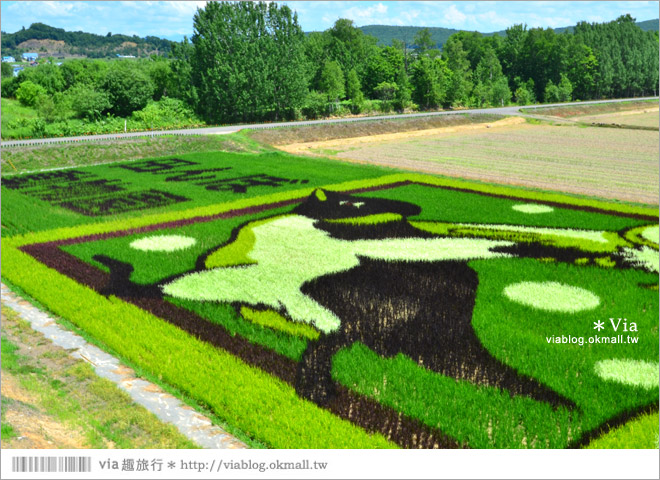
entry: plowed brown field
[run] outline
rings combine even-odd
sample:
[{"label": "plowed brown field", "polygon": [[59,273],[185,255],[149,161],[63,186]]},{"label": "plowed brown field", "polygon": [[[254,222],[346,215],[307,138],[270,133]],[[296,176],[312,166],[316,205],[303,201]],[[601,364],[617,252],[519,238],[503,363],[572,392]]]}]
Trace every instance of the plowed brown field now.
[{"label": "plowed brown field", "polygon": [[589,127],[517,124],[485,128],[458,129],[419,136],[400,134],[389,136],[362,137],[291,145],[279,147],[289,152],[328,156],[348,161],[375,164],[403,169],[503,184],[509,184],[647,204],[658,204],[659,146],[659,132]]}]

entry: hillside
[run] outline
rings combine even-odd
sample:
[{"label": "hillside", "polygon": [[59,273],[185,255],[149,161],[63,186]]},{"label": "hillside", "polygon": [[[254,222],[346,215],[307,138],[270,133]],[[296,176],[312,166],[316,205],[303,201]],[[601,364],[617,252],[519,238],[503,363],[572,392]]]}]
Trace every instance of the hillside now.
[{"label": "hillside", "polygon": [[[426,27],[404,26],[370,25],[359,27],[363,33],[376,37],[380,45],[391,45],[393,38],[402,41],[409,45],[413,44],[413,40],[416,33]],[[428,27],[432,39],[438,46],[442,46],[452,34],[460,32],[460,30],[438,27]]]},{"label": "hillside", "polygon": [[[381,25],[368,25],[359,27],[365,34],[373,36],[377,38],[380,45],[391,45],[392,39],[403,41],[408,45],[412,45],[416,33],[424,28],[428,28],[432,38],[440,48],[452,34],[459,32],[460,30],[438,27],[393,26]],[[658,31],[659,19],[635,22],[643,31]],[[573,26],[561,27],[553,29],[557,33],[562,33],[566,31],[573,32]],[[505,36],[505,30],[496,32],[482,33],[486,36],[496,35]]]},{"label": "hillside", "polygon": [[20,57],[23,52],[33,51],[44,55],[61,56],[81,56],[94,58],[113,57],[118,54],[124,55],[147,56],[153,54],[168,54],[172,41],[151,36],[143,38],[118,34],[100,35],[82,32],[69,32],[60,28],[56,28],[40,23],[34,23],[29,28],[20,30],[14,33],[8,33],[2,32],[1,43],[3,55],[11,55]]}]

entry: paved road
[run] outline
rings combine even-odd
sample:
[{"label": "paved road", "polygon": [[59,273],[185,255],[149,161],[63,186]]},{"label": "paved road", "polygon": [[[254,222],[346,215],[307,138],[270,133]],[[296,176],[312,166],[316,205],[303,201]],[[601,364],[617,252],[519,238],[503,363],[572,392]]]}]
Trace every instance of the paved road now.
[{"label": "paved road", "polygon": [[71,137],[62,137],[43,139],[4,141],[0,143],[2,147],[26,146],[33,145],[59,143],[70,143],[84,141],[91,141],[137,137],[169,135],[198,135],[227,134],[236,132],[242,129],[259,129],[321,124],[354,122],[375,120],[423,117],[455,114],[457,113],[532,116],[535,109],[558,106],[579,105],[603,103],[616,103],[634,100],[638,101],[658,99],[660,97],[637,97],[639,98],[606,100],[550,104],[527,107],[511,106],[505,107],[472,109],[452,111],[428,112],[409,114],[401,114],[352,118],[331,119],[307,121],[287,122],[237,125],[191,129],[151,131]]}]

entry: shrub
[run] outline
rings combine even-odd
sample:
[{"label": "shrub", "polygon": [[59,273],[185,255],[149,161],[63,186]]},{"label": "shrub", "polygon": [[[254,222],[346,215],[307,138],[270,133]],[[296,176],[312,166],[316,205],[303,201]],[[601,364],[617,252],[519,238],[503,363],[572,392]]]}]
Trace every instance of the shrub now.
[{"label": "shrub", "polygon": [[41,118],[38,118],[33,121],[31,128],[31,135],[34,137],[44,137],[46,134],[46,125],[45,121]]},{"label": "shrub", "polygon": [[2,78],[8,78],[13,76],[13,68],[10,64],[6,62],[2,62],[1,67],[1,74]]},{"label": "shrub", "polygon": [[2,98],[15,98],[16,92],[19,86],[16,77],[11,77],[9,78],[3,78],[1,84],[1,89],[0,94]]},{"label": "shrub", "polygon": [[119,65],[108,73],[103,84],[103,89],[107,94],[111,104],[109,111],[115,115],[126,116],[137,110],[144,108],[152,97],[154,88],[149,78],[135,66]]},{"label": "shrub", "polygon": [[515,94],[516,102],[520,105],[529,105],[535,103],[535,99],[533,91],[528,90],[525,86],[521,86],[516,89]]},{"label": "shrub", "polygon": [[46,95],[42,95],[38,97],[35,105],[38,112],[41,117],[48,122],[52,122],[66,119],[69,114],[71,106],[71,102],[68,96],[58,92],[52,96]]},{"label": "shrub", "polygon": [[302,109],[302,114],[308,119],[314,119],[327,116],[328,110],[327,95],[313,91],[308,94],[307,99]]},{"label": "shrub", "polygon": [[77,118],[92,120],[99,119],[103,112],[111,108],[111,104],[107,93],[96,89],[90,85],[81,84],[77,84],[67,91],[67,95],[71,102],[72,108]]},{"label": "shrub", "polygon": [[32,82],[28,80],[21,83],[20,86],[16,91],[16,97],[22,105],[30,107],[34,107],[36,105],[38,97],[42,95],[46,95],[46,91],[43,87]]}]

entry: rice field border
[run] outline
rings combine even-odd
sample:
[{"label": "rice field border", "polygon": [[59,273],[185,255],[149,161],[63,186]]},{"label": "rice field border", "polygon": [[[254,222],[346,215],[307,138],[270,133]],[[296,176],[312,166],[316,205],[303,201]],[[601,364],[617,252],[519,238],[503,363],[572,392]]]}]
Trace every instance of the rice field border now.
[{"label": "rice field border", "polygon": [[[221,350],[199,339],[204,332],[186,327],[185,317],[178,325],[165,322],[158,317],[160,305],[136,305],[114,296],[101,295],[98,288],[80,283],[81,276],[97,276],[93,283],[99,280],[99,273],[81,261],[74,262],[58,247],[95,239],[157,230],[169,225],[187,224],[240,215],[298,203],[312,194],[315,189],[307,188],[267,196],[142,217],[48,230],[5,239],[2,251],[3,275],[30,295],[47,306],[56,314],[68,319],[112,350],[117,351],[132,362],[159,376],[164,382],[174,384],[212,409],[246,433],[276,448],[325,448],[460,447],[454,440],[386,406],[355,395],[347,389],[339,392],[361,412],[324,409],[298,397],[291,385],[292,365],[280,362],[279,371],[274,375],[270,366],[276,357],[260,359],[245,352],[249,345],[223,337]],[[357,193],[414,184],[524,201],[550,206],[568,207],[589,212],[612,213],[647,220],[657,220],[657,209],[647,207],[570,197],[562,194],[537,192],[413,174],[396,174],[369,180],[353,181],[322,187],[330,192]],[[374,412],[372,422],[356,426],[350,420],[355,416],[368,411]],[[212,366],[209,370],[190,369],[192,365]],[[260,370],[268,364],[270,374]],[[232,352],[243,352],[241,359]],[[272,413],[276,404],[278,414]]]}]

